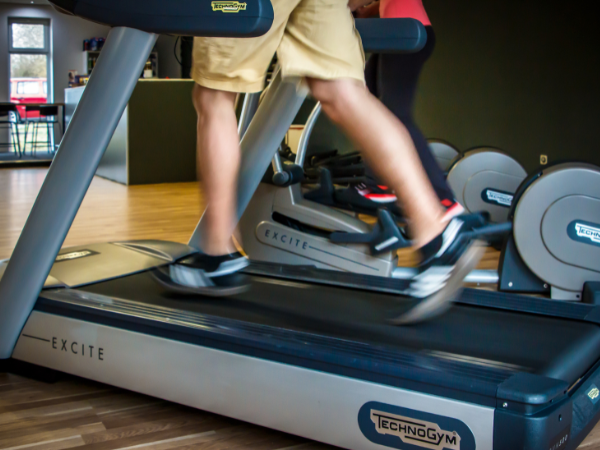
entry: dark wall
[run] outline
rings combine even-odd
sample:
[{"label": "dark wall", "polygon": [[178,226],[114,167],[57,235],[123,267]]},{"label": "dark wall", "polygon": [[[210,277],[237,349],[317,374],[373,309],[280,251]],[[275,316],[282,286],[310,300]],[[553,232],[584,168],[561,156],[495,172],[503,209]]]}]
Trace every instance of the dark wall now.
[{"label": "dark wall", "polygon": [[129,123],[128,160],[127,164],[129,173],[128,185],[187,182],[196,180],[196,128],[197,116],[190,97],[194,83],[190,80],[174,80],[152,81],[138,82],[129,103]]},{"label": "dark wall", "polygon": [[575,0],[570,2],[499,0],[424,0],[438,38],[437,49],[424,71],[417,101],[417,119],[427,136],[446,139],[462,149],[485,144],[499,147],[509,152],[530,171],[539,165],[540,154],[547,154],[551,160],[581,159],[600,165],[597,131],[600,127],[600,32],[595,22],[597,2]]}]

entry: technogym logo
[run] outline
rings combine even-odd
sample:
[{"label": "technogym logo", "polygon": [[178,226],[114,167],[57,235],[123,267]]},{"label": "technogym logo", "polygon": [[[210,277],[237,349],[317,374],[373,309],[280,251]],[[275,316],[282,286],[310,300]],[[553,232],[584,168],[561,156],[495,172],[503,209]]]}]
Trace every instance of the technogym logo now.
[{"label": "technogym logo", "polygon": [[490,204],[494,204],[503,207],[507,207],[507,208],[511,206],[514,198],[514,195],[508,192],[504,192],[487,188],[482,193],[482,197],[483,201]]},{"label": "technogym logo", "polygon": [[600,243],[600,228],[593,227],[582,224],[576,223],[575,227],[578,237],[586,238],[596,243]]},{"label": "technogym logo", "polygon": [[588,389],[587,394],[588,398],[592,401],[593,404],[596,404],[600,398],[600,390],[594,385],[593,385]]},{"label": "technogym logo", "polygon": [[600,225],[595,223],[578,220],[575,220],[570,223],[567,228],[567,232],[570,238],[576,241],[590,245],[600,246]]},{"label": "technogym logo", "polygon": [[248,4],[235,1],[214,1],[210,4],[212,5],[212,10],[216,12],[216,11],[220,11],[224,13],[237,13],[241,11],[245,11]]},{"label": "technogym logo", "polygon": [[360,409],[358,416],[359,426],[364,436],[370,441],[379,445],[402,450],[476,450],[474,434],[464,422],[454,418],[377,402],[369,402]]},{"label": "technogym logo", "polygon": [[371,419],[375,425],[375,429],[379,434],[397,436],[402,442],[433,450],[460,450],[460,436],[453,430],[452,432],[443,430],[435,423],[424,421],[420,421],[413,418],[401,416],[375,410],[371,410]]}]

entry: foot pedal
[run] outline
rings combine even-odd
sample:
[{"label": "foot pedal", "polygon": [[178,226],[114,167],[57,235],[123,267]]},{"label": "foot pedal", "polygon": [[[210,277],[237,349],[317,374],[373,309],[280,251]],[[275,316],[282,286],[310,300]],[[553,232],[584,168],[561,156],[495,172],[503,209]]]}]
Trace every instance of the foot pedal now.
[{"label": "foot pedal", "polygon": [[304,198],[311,201],[330,206],[334,206],[335,202],[334,198],[335,188],[332,180],[332,176],[330,171],[326,169],[320,169],[320,179],[318,188],[308,192],[304,194]]},{"label": "foot pedal", "polygon": [[402,248],[410,247],[411,243],[406,237],[401,229],[398,227],[389,211],[380,209],[377,212],[378,221],[370,233],[355,233],[335,232],[330,235],[331,242],[341,244],[368,244],[372,255],[377,255]]}]

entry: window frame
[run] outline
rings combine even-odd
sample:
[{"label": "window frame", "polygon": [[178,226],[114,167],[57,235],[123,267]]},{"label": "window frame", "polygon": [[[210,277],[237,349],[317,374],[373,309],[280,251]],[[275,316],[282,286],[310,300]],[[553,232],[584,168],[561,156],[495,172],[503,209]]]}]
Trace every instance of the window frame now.
[{"label": "window frame", "polygon": [[[51,20],[47,18],[12,17],[8,17],[8,66],[8,75],[9,83],[11,83],[11,54],[46,55],[47,73],[46,79],[47,87],[46,97],[48,103],[52,103],[54,99],[53,78],[52,65],[52,45]],[[14,48],[13,43],[12,24],[31,24],[44,26],[44,48]]]},{"label": "window frame", "polygon": [[[9,17],[8,20],[9,44],[9,53],[32,54],[50,54],[50,20],[48,19],[20,18],[16,17]],[[44,48],[16,48],[13,44],[12,24],[37,25],[44,25]]]}]

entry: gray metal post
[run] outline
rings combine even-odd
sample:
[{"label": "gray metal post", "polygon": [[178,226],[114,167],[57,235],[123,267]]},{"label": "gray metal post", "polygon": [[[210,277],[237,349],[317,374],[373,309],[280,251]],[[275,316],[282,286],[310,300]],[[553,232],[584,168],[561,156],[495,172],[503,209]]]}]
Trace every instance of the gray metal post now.
[{"label": "gray metal post", "polygon": [[0,283],[0,359],[9,358],[55,260],[96,171],[98,165],[106,149],[157,38],[157,35],[126,28],[116,28],[111,31],[95,68],[31,212]]},{"label": "gray metal post", "polygon": [[[238,196],[237,215],[238,219],[242,216],[264,175],[275,154],[304,101],[309,90],[300,81],[282,80],[281,72],[278,72],[264,96],[252,121],[241,141],[242,160],[238,183]],[[188,244],[202,251],[202,243],[208,238],[201,219]]]},{"label": "gray metal post", "polygon": [[302,133],[299,141],[295,163],[301,167],[304,167],[306,155],[308,151],[308,144],[314,128],[318,119],[320,116],[322,107],[319,101],[315,106],[309,117],[306,122],[305,127]]},{"label": "gray metal post", "polygon": [[244,136],[252,120],[255,115],[258,108],[261,94],[260,92],[256,93],[245,94],[244,97],[242,109],[240,116],[238,127],[238,133],[241,139]]}]

